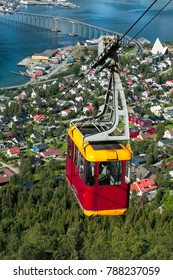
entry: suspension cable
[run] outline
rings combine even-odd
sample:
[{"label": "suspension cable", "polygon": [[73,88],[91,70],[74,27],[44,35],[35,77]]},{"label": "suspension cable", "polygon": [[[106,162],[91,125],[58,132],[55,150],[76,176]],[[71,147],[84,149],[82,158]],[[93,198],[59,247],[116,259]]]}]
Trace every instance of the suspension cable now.
[{"label": "suspension cable", "polygon": [[120,39],[121,42],[122,40],[134,27],[141,19],[151,8],[158,0],[154,0],[153,2],[144,12],[134,23],[125,33]]},{"label": "suspension cable", "polygon": [[171,0],[166,3],[168,4],[166,4],[152,17],[144,26],[144,27],[139,30],[139,32],[134,35],[128,43],[128,44],[124,46],[128,46],[141,32],[155,19],[168,5],[173,1]]}]

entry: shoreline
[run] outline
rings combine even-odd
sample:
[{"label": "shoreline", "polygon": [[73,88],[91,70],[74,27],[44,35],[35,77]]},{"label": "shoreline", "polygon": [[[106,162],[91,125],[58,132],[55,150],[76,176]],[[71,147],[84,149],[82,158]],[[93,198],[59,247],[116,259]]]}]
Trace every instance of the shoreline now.
[{"label": "shoreline", "polygon": [[[60,63],[56,64],[51,64],[49,65],[53,65],[52,71],[42,76],[37,79],[34,79],[34,75],[33,77],[29,72],[28,68],[31,68],[39,64],[39,60],[33,60],[32,57],[27,56],[18,63],[17,64],[18,66],[27,68],[26,69],[26,72],[22,72],[22,74],[20,72],[22,71],[17,72],[13,71],[15,72],[12,74],[24,75],[23,73],[26,73],[25,77],[26,76],[28,76],[29,80],[28,82],[17,85],[15,85],[4,87],[0,87],[0,91],[4,89],[15,89],[19,88],[26,87],[33,84],[33,85],[41,83],[47,83],[56,80],[56,78],[52,79],[50,78],[55,74],[56,74],[63,69],[66,69],[68,64],[67,60],[69,55],[74,51],[78,49],[78,47],[76,46],[70,46],[71,49],[68,54],[65,60]],[[69,47],[65,47],[61,49],[64,53],[66,48],[70,48]]]},{"label": "shoreline", "polygon": [[[11,73],[18,75],[24,76],[28,77],[29,80],[27,82],[16,85],[6,86],[0,86],[0,91],[3,90],[7,89],[7,90],[20,88],[25,87],[26,87],[33,84],[34,85],[40,83],[47,83],[52,81],[56,79],[50,79],[51,75],[52,76],[61,70],[67,63],[67,61],[66,60],[59,63],[55,64],[52,63],[48,60],[45,64],[49,66],[51,65],[52,69],[49,73],[42,75],[44,76],[36,77],[39,79],[35,79],[34,76],[33,72],[32,74],[33,67],[39,64],[43,66],[44,62],[43,60],[40,64],[40,61],[32,58],[32,56],[27,56],[17,63],[17,66],[26,68],[26,70],[25,72],[19,71],[11,71]],[[59,49],[63,52],[65,52],[65,49],[71,48],[67,57],[69,56],[71,52],[77,48],[78,48],[77,45],[73,45],[75,46],[67,46]],[[169,41],[168,44],[173,44],[173,41]],[[144,39],[148,41],[148,40],[144,38],[141,39]],[[140,38],[137,40],[140,41]],[[167,42],[163,43],[166,44],[166,43]]]}]

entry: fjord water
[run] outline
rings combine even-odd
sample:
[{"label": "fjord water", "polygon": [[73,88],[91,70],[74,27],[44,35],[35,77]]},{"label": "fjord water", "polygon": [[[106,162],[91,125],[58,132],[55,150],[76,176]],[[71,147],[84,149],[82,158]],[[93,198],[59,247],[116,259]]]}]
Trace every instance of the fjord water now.
[{"label": "fjord water", "polygon": [[[74,45],[80,38],[77,37],[73,38],[66,34],[56,33],[32,26],[11,22],[13,21],[4,22],[0,17],[0,87],[22,84],[29,80],[28,78],[12,74],[11,71],[18,71],[23,69],[18,67],[17,63],[27,56],[30,56],[35,53],[41,52],[47,49],[53,49],[70,45]],[[80,7],[75,9],[67,8],[56,6],[24,6],[21,11],[31,13],[62,16],[71,18],[97,26],[122,33],[125,33],[129,28],[140,16],[153,1],[151,0],[96,0],[71,0],[71,2],[81,5]],[[173,3],[172,3],[154,19],[147,28],[146,27],[138,37],[144,37],[153,42],[154,42],[158,36],[162,42],[169,41],[173,41],[173,33],[172,29],[173,23]],[[169,0],[160,0],[144,17],[128,35],[133,37]]]}]

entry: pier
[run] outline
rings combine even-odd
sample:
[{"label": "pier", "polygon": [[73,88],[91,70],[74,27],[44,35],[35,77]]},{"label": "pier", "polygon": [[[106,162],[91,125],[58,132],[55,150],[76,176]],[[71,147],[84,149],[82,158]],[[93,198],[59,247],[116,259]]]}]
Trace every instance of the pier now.
[{"label": "pier", "polygon": [[16,72],[18,71],[11,71],[12,74],[24,76],[31,77],[30,75],[25,72],[20,71]]}]

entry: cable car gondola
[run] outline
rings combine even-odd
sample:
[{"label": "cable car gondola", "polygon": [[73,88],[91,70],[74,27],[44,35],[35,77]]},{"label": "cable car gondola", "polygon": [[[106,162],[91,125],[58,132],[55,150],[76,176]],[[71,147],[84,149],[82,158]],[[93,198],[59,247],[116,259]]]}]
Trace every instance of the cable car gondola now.
[{"label": "cable car gondola", "polygon": [[[132,157],[132,152],[129,143],[129,137],[128,116],[126,102],[124,92],[116,67],[115,56],[111,57],[102,68],[108,67],[110,74],[109,83],[102,112],[98,116],[72,120],[68,129],[67,144],[66,171],[66,180],[83,212],[86,216],[106,216],[121,215],[125,214],[128,208],[129,202],[130,170],[130,165]],[[104,53],[108,59],[108,51],[103,52],[92,66],[94,69],[105,61]],[[114,40],[114,47],[111,46],[111,49],[118,49],[118,39]],[[101,43],[104,49],[106,37],[102,36]],[[121,131],[119,128],[121,123]]]}]

